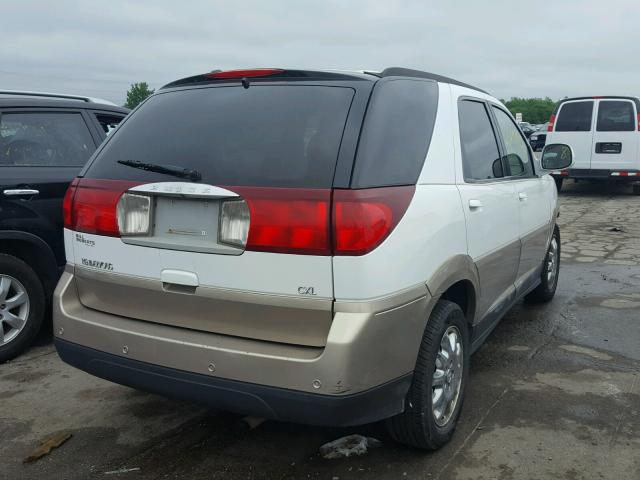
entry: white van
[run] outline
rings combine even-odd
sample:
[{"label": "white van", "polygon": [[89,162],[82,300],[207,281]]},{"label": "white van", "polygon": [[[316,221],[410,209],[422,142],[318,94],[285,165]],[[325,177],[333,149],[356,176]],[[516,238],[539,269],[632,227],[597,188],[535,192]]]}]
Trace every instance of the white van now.
[{"label": "white van", "polygon": [[563,143],[571,146],[574,153],[574,162],[572,169],[552,172],[559,190],[565,178],[612,181],[621,181],[634,182],[633,192],[640,195],[640,101],[637,97],[605,96],[601,97],[585,97],[569,98],[561,100],[550,118],[546,143]]}]

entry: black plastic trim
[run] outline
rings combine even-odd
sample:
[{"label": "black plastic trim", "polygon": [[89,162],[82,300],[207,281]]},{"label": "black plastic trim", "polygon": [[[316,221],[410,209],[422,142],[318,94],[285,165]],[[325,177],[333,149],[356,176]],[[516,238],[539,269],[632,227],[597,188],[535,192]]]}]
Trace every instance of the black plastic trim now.
[{"label": "black plastic trim", "polygon": [[367,424],[401,413],[404,408],[405,397],[412,380],[411,373],[361,393],[341,395],[323,395],[254,384],[172,369],[135,360],[99,351],[57,338],[54,343],[62,360],[71,365],[103,379],[162,395],[194,401],[209,407],[270,419],[314,425],[335,426],[347,426]]},{"label": "black plastic trim", "polygon": [[385,69],[379,74],[381,78],[392,76],[420,78],[430,79],[438,82],[451,84],[471,89],[490,95],[488,92],[479,88],[452,78],[428,72],[398,67],[390,67]]}]

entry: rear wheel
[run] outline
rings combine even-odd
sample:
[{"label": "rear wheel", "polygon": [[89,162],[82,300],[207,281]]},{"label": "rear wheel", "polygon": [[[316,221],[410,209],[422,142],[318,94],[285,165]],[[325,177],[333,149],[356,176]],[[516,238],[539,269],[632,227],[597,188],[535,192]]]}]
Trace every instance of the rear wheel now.
[{"label": "rear wheel", "polygon": [[557,191],[560,192],[562,188],[563,182],[564,179],[560,177],[553,177],[557,188]]},{"label": "rear wheel", "polygon": [[540,279],[540,284],[531,292],[526,296],[526,300],[532,302],[548,302],[554,297],[557,286],[560,264],[560,258],[561,248],[559,227],[555,226],[553,234],[543,264]]},{"label": "rear wheel", "polygon": [[404,412],[387,420],[387,428],[392,438],[398,442],[421,449],[436,449],[447,443],[452,437],[461,409],[468,374],[469,356],[469,344],[466,320],[460,307],[455,303],[442,299],[436,305],[427,323],[420,348],[411,386],[406,398]]},{"label": "rear wheel", "polygon": [[30,345],[40,330],[43,320],[45,308],[45,299],[44,288],[36,273],[21,259],[5,254],[0,254],[0,364],[17,356]]}]

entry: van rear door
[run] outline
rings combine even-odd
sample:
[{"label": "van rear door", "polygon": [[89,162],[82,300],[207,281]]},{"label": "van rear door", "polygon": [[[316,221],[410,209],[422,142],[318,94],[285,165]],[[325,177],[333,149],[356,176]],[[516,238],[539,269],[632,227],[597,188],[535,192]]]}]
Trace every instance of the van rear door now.
[{"label": "van rear door", "polygon": [[594,100],[576,100],[574,101],[568,101],[561,104],[556,120],[553,134],[548,135],[547,144],[554,143],[563,143],[571,146],[573,150],[573,169],[591,169],[591,157],[593,137],[593,131],[592,127],[593,123]]},{"label": "van rear door", "polygon": [[640,163],[638,159],[638,150],[637,111],[636,106],[631,99],[604,98],[597,101],[597,112],[593,140],[591,163],[591,169],[620,170],[635,170],[640,168]]}]

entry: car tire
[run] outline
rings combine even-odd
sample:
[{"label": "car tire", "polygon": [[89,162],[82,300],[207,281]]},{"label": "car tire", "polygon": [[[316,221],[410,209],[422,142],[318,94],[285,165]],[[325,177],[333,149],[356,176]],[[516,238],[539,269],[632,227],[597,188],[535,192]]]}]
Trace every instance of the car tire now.
[{"label": "car tire", "polygon": [[540,276],[540,284],[524,298],[527,302],[536,303],[549,302],[554,296],[556,291],[558,280],[560,265],[561,244],[559,227],[555,226],[552,237],[550,241],[548,249],[543,262],[542,270]]},{"label": "car tire", "polygon": [[560,192],[562,188],[563,182],[564,179],[560,177],[553,177],[557,188],[557,191]]},{"label": "car tire", "polygon": [[8,254],[0,254],[0,330],[0,364],[12,359],[29,347],[41,329],[45,312],[45,295],[43,285],[35,271],[21,259]]},{"label": "car tire", "polygon": [[[386,425],[390,436],[397,442],[420,449],[434,450],[446,444],[452,437],[461,410],[468,375],[470,351],[467,322],[459,305],[448,300],[440,300],[434,308],[427,323],[420,347],[411,385],[406,397],[404,412],[387,420]],[[433,403],[439,398],[444,398],[439,408]],[[447,358],[451,358],[450,364],[442,363]],[[449,339],[449,350],[444,349]],[[439,421],[435,418],[441,414]],[[434,383],[442,385],[436,387]],[[456,348],[451,348],[452,343]]]}]

